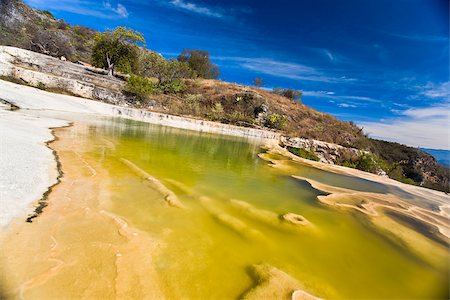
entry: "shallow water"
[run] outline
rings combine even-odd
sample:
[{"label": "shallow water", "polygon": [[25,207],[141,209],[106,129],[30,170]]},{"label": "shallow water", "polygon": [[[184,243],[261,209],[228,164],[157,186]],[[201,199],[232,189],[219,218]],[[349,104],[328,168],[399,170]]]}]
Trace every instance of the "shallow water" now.
[{"label": "shallow water", "polygon": [[[92,123],[87,131],[74,129],[73,138],[88,139],[92,146],[84,156],[100,161],[109,174],[109,188],[111,192],[111,211],[162,242],[162,251],[154,258],[164,294],[172,298],[214,299],[239,297],[255,284],[248,270],[252,264],[267,263],[285,271],[303,283],[306,291],[320,297],[345,298],[424,298],[445,297],[448,287],[448,265],[432,266],[376,230],[360,215],[349,211],[333,209],[318,203],[316,196],[324,193],[314,189],[308,184],[276,170],[257,156],[263,151],[257,143],[250,143],[244,139],[193,132],[116,119]],[[391,187],[361,179],[326,172],[297,164],[293,166],[296,174],[326,183],[358,190],[386,193]],[[295,231],[273,219],[253,215],[233,204],[232,199],[237,199],[253,206],[280,215],[290,212],[302,215],[314,225]],[[121,159],[126,159],[160,181],[177,195],[185,208],[169,207],[160,194],[125,164]],[[236,220],[247,226],[238,230],[222,218]]]}]

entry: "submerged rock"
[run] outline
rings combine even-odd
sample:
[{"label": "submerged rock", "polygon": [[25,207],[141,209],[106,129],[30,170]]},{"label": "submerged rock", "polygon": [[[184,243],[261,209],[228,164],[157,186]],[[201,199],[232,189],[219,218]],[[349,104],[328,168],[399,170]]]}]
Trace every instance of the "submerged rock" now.
[{"label": "submerged rock", "polygon": [[304,291],[301,283],[290,275],[274,267],[266,264],[260,264],[251,266],[251,273],[258,284],[244,295],[243,299],[247,300],[260,299],[293,299],[298,300],[305,299],[320,299]]},{"label": "submerged rock", "polygon": [[132,170],[140,177],[144,179],[148,182],[151,187],[163,195],[165,201],[171,206],[176,207],[183,208],[184,206],[180,201],[174,192],[166,187],[163,183],[154,177],[149,174],[145,171],[127,159],[121,158],[120,160]]},{"label": "submerged rock", "polygon": [[261,222],[272,225],[280,225],[280,223],[279,216],[275,213],[274,212],[258,208],[255,207],[249,203],[244,201],[234,199],[230,199],[230,204],[235,208],[243,212],[247,215]]},{"label": "submerged rock", "polygon": [[264,235],[260,232],[258,230],[254,229],[249,226],[243,221],[220,210],[220,208],[215,207],[210,198],[206,197],[200,197],[199,200],[203,207],[213,216],[215,220],[227,227],[241,236],[248,239],[255,240],[264,240]]},{"label": "submerged rock", "polygon": [[282,215],[281,218],[284,222],[294,225],[299,225],[303,226],[307,225],[311,225],[311,222],[310,222],[304,217],[300,215],[293,213],[289,213]]}]

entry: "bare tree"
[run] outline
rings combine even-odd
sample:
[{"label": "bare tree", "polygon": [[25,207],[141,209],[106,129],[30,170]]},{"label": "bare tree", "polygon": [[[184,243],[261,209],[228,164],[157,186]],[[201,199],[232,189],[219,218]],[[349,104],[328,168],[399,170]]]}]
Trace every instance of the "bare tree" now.
[{"label": "bare tree", "polygon": [[258,77],[254,79],[254,85],[259,88],[263,86],[264,85],[264,81],[263,78],[259,77]]},{"label": "bare tree", "polygon": [[56,57],[64,56],[67,57],[71,57],[72,51],[70,44],[61,36],[55,32],[44,30],[35,29],[32,33],[30,44],[30,49],[37,52]]}]

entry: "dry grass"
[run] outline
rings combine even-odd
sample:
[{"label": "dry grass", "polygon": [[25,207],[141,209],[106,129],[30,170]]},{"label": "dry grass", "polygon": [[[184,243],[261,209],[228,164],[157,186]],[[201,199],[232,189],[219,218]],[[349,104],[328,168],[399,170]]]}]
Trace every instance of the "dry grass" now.
[{"label": "dry grass", "polygon": [[[367,139],[358,127],[348,122],[341,121],[330,115],[316,111],[312,108],[292,100],[259,88],[247,86],[215,80],[194,79],[185,81],[186,89],[183,94],[173,95],[160,94],[152,96],[151,100],[155,101],[163,106],[160,110],[178,115],[186,115],[199,118],[205,118],[227,123],[246,126],[261,127],[265,125],[256,120],[257,114],[263,104],[268,107],[268,114],[274,113],[287,116],[288,121],[282,131],[291,136],[310,138],[352,147],[363,148],[367,146]],[[216,113],[217,103],[223,108],[223,112]]]}]

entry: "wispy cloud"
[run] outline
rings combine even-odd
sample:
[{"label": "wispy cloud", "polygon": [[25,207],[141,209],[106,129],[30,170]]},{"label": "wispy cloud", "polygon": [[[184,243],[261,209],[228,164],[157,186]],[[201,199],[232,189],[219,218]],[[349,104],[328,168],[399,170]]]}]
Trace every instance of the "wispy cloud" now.
[{"label": "wispy cloud", "polygon": [[420,147],[438,149],[450,149],[449,120],[450,122],[450,104],[444,104],[431,107],[408,109],[398,113],[400,117],[388,119],[383,122],[365,122],[359,123],[371,137],[394,141],[415,147]]},{"label": "wispy cloud", "polygon": [[444,36],[424,35],[412,35],[402,34],[386,33],[389,35],[395,37],[412,41],[423,42],[447,42],[449,41],[449,37]]},{"label": "wispy cloud", "polygon": [[445,104],[447,105],[443,105],[425,108],[414,108],[408,109],[402,112],[402,115],[413,118],[419,120],[434,118],[438,119],[441,118],[448,118],[450,113],[450,104]]},{"label": "wispy cloud", "polygon": [[328,50],[324,49],[323,51],[326,57],[328,57],[328,58],[331,62],[335,62],[336,60],[335,56]]},{"label": "wispy cloud", "polygon": [[336,105],[343,108],[354,108],[358,107],[358,105],[347,103],[340,103]]},{"label": "wispy cloud", "polygon": [[104,19],[114,19],[127,18],[129,15],[129,13],[125,6],[121,3],[113,4],[109,1],[105,1],[101,3],[96,1],[78,0],[25,0],[25,2],[33,7],[40,9],[48,9],[54,11],[63,11],[85,16],[91,16]]},{"label": "wispy cloud", "polygon": [[302,64],[290,62],[280,61],[269,58],[232,57],[213,57],[214,60],[219,60],[235,62],[245,69],[264,74],[276,77],[285,78],[295,80],[310,81],[332,83],[339,83],[356,81],[356,79],[343,76],[329,76],[324,72],[314,67]]},{"label": "wispy cloud", "polygon": [[335,93],[331,91],[325,91],[321,90],[319,91],[303,91],[303,96],[320,97],[333,97],[333,96]]},{"label": "wispy cloud", "polygon": [[[344,100],[350,100],[355,102],[364,103],[378,103],[383,102],[382,100],[364,96],[346,95],[337,95],[333,92],[329,91],[303,91],[303,96],[309,97],[322,98],[326,98],[343,101]],[[353,103],[354,107],[356,107],[357,103]],[[339,104],[337,105],[340,106]],[[346,106],[349,107],[351,106]]]},{"label": "wispy cloud", "polygon": [[377,33],[409,41],[416,42],[425,42],[438,43],[449,42],[449,36],[443,35],[428,34],[406,33],[393,32],[389,31],[381,30],[373,30]]},{"label": "wispy cloud", "polygon": [[328,49],[319,49],[320,52],[333,64],[348,63],[346,64],[350,63],[354,64],[354,62],[350,59],[338,53],[335,52],[337,51],[332,51]]},{"label": "wispy cloud", "polygon": [[210,17],[219,18],[223,18],[224,16],[223,12],[217,9],[213,9],[209,7],[203,6],[190,2],[189,2],[182,0],[171,0],[169,3],[173,6],[179,9],[206,16]]},{"label": "wispy cloud", "polygon": [[127,10],[123,4],[118,3],[116,7],[112,6],[110,2],[108,1],[104,1],[103,4],[104,8],[113,12],[123,18],[127,18],[129,15],[128,11]]},{"label": "wispy cloud", "polygon": [[449,100],[450,98],[450,81],[445,82],[437,84],[435,83],[429,83],[424,86],[419,86],[418,88],[422,90],[421,93],[423,95],[430,98],[440,98]]}]

